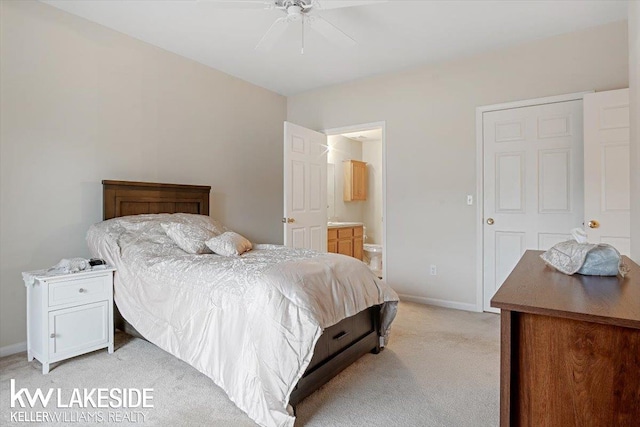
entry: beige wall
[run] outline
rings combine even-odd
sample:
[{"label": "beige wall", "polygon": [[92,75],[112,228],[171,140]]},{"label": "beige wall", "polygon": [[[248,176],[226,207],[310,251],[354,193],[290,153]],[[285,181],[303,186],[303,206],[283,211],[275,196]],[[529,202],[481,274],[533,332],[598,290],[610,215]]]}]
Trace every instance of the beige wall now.
[{"label": "beige wall", "polygon": [[327,162],[334,165],[334,181],[335,185],[334,190],[334,215],[328,218],[330,221],[346,221],[363,222],[363,202],[345,202],[343,198],[344,174],[344,161],[349,160],[362,160],[362,143],[339,135],[333,135],[327,137],[327,143],[330,148],[327,157]]},{"label": "beige wall", "polygon": [[[327,157],[328,165],[334,165],[334,200],[329,200],[328,219],[332,221],[347,221],[362,222],[367,228],[368,243],[382,243],[382,188],[382,146],[381,141],[368,141],[362,142],[339,135],[330,135],[327,139],[330,150]],[[366,201],[343,202],[344,170],[343,163],[347,160],[359,160],[367,163],[368,177],[368,196]],[[328,198],[332,194],[329,189]],[[330,186],[331,179],[328,182]]]},{"label": "beige wall", "polygon": [[365,243],[371,243],[382,244],[382,214],[383,210],[382,201],[382,140],[372,141],[367,141],[362,142],[362,160],[367,163],[368,181],[367,179],[368,189],[367,200],[363,202],[363,221],[367,229],[367,239]]},{"label": "beige wall", "polygon": [[0,347],[25,341],[25,291],[20,271],[48,267],[64,257],[87,256],[85,233],[90,224],[100,220],[102,212],[100,180],[105,179],[136,180],[212,185],[212,215],[255,241],[281,243],[283,122],[286,114],[286,99],[276,94],[43,4],[35,2],[1,1],[1,69],[0,222]]},{"label": "beige wall", "polygon": [[[475,107],[484,105],[589,90],[608,90],[628,87],[628,55],[626,22],[619,22],[579,32],[542,40],[470,58],[357,81],[289,97],[287,120],[314,129],[327,129],[386,120],[387,204],[387,263],[385,267],[389,283],[401,294],[414,296],[426,302],[435,302],[459,308],[476,308],[476,206],[466,206],[466,195],[476,193],[476,160]],[[428,270],[430,264],[437,264],[438,276],[428,276]]]},{"label": "beige wall", "polygon": [[629,1],[629,72],[631,131],[631,182],[631,256],[635,262],[640,263],[640,2],[636,1]]}]

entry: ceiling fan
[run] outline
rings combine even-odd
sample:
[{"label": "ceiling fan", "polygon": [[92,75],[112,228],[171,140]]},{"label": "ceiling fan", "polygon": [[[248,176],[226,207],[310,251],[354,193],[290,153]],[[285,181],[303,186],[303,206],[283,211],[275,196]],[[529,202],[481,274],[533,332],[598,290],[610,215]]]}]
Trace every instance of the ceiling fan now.
[{"label": "ceiling fan", "polygon": [[214,0],[212,3],[219,7],[245,9],[253,9],[280,10],[286,15],[276,19],[255,47],[256,50],[269,51],[283,35],[286,30],[291,24],[301,22],[301,53],[304,54],[304,37],[305,25],[307,25],[329,41],[339,46],[352,46],[356,44],[355,40],[343,31],[318,14],[317,11],[322,10],[349,7],[384,2],[379,0],[375,1],[343,1],[335,0],[323,2],[316,0],[272,0],[268,1],[262,0]]}]

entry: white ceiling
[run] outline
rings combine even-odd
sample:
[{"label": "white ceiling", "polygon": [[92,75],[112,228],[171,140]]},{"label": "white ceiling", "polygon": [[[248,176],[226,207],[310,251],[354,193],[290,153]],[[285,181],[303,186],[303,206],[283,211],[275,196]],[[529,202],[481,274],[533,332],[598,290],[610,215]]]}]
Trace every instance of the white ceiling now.
[{"label": "white ceiling", "polygon": [[321,15],[359,42],[355,47],[343,48],[332,45],[313,31],[305,32],[305,54],[300,55],[300,26],[293,23],[272,51],[265,53],[253,49],[275,19],[284,14],[277,10],[239,10],[217,7],[207,0],[43,0],[43,2],[98,23],[284,95],[290,95],[308,90],[364,77],[446,60],[625,19],[627,14],[627,2],[610,0],[564,1],[390,1],[360,6],[320,11]]}]

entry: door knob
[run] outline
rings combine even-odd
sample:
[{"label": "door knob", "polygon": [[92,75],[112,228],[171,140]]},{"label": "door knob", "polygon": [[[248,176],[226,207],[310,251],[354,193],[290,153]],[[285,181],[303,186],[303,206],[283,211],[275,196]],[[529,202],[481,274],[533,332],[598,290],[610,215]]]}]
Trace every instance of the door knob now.
[{"label": "door knob", "polygon": [[295,222],[295,219],[293,218],[282,218],[282,222],[285,223],[291,223]]},{"label": "door knob", "polygon": [[486,221],[488,225],[493,225],[495,221],[494,220],[493,218],[488,218]]},{"label": "door knob", "polygon": [[598,228],[599,228],[600,224],[597,220],[590,220],[588,223],[588,227],[593,229]]}]

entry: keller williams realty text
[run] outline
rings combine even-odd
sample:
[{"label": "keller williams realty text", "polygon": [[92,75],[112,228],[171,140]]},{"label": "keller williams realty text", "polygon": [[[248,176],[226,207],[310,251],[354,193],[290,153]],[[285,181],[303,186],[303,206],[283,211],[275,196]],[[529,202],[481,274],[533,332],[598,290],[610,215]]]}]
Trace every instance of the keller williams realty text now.
[{"label": "keller williams realty text", "polygon": [[80,423],[84,425],[92,423],[101,423],[105,422],[112,423],[119,423],[123,422],[132,423],[144,423],[146,416],[145,412],[137,411],[120,412],[112,411],[105,412],[97,411],[69,411],[59,412],[37,411],[27,412],[29,411],[16,411],[11,413],[10,421],[14,423],[22,422],[31,423],[63,423],[67,424],[74,423]]}]

